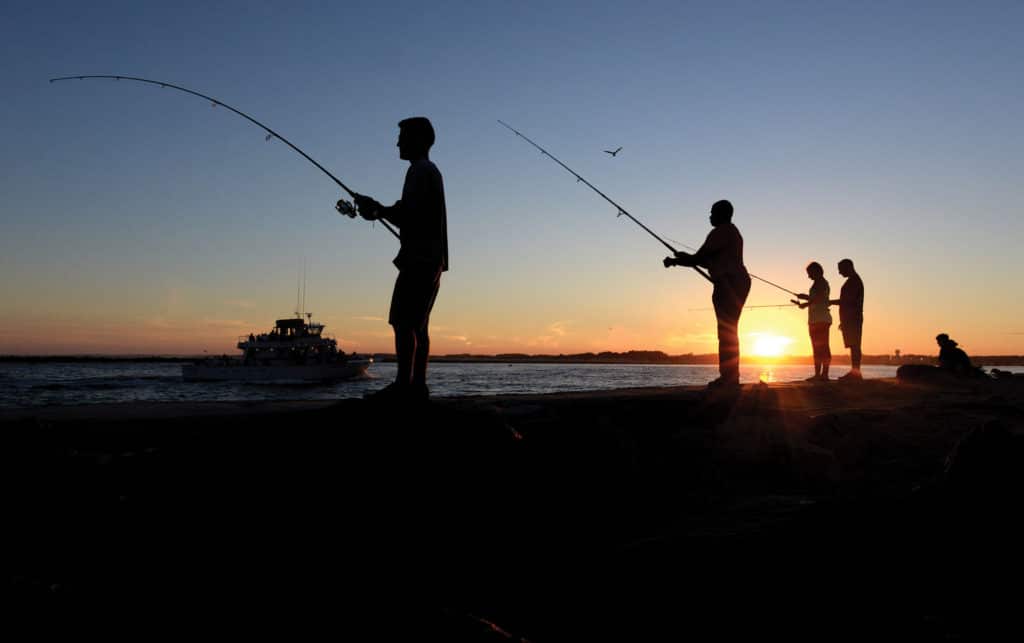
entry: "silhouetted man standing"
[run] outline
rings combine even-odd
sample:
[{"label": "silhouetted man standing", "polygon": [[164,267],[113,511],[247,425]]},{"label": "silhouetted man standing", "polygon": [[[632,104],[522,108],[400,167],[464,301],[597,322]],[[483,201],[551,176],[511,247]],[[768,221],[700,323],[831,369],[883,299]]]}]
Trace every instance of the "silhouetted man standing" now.
[{"label": "silhouetted man standing", "polygon": [[435,132],[429,120],[423,116],[401,120],[398,144],[400,158],[410,162],[400,200],[390,207],[383,206],[372,198],[360,195],[354,198],[360,215],[369,220],[384,218],[399,228],[401,248],[393,263],[399,270],[392,296],[389,320],[394,329],[398,368],[395,382],[370,396],[375,399],[429,399],[426,377],[430,344],[428,328],[429,317],[437,296],[442,272],[448,270],[448,256],[445,197],[441,173],[429,159],[429,151],[435,140]]},{"label": "silhouetted man standing", "polygon": [[829,305],[838,305],[840,322],[839,328],[843,337],[844,345],[851,351],[851,371],[837,379],[841,380],[862,379],[861,368],[862,353],[861,348],[863,320],[864,287],[861,278],[855,270],[851,259],[842,259],[838,265],[838,272],[847,279],[841,288],[839,300],[829,300]]},{"label": "silhouetted man standing", "polygon": [[717,319],[720,377],[709,384],[709,387],[739,386],[739,354],[738,321],[751,287],[751,280],[743,262],[743,239],[736,226],[732,224],[733,207],[728,200],[720,200],[712,205],[710,219],[713,229],[708,235],[703,245],[693,254],[678,251],[675,256],[664,258],[664,266],[701,266],[707,268],[714,285],[712,300]]}]

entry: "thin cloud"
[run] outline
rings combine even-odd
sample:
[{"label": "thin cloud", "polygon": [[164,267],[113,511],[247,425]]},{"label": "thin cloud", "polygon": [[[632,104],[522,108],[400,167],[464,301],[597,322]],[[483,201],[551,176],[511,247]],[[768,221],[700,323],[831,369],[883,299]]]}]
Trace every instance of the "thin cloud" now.
[{"label": "thin cloud", "polygon": [[568,332],[566,327],[572,322],[568,321],[556,321],[549,325],[548,330],[551,333],[559,337],[564,337]]},{"label": "thin cloud", "polygon": [[234,328],[247,327],[251,325],[248,321],[244,320],[222,319],[205,319],[200,323],[208,327],[221,328]]},{"label": "thin cloud", "polygon": [[377,322],[382,321],[386,321],[385,318],[377,316],[354,316],[351,318],[355,320],[366,321],[372,321]]},{"label": "thin cloud", "polygon": [[541,348],[550,349],[559,347],[559,341],[555,336],[549,335],[543,335],[532,338],[526,342],[526,346],[533,348]]}]

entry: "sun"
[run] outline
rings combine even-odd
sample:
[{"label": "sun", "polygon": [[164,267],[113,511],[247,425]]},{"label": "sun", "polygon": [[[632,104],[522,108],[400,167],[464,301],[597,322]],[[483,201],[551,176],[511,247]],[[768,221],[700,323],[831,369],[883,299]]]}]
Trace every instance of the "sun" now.
[{"label": "sun", "polygon": [[761,357],[778,357],[783,355],[786,347],[794,341],[791,338],[764,333],[756,333],[754,342],[751,350],[753,355]]}]

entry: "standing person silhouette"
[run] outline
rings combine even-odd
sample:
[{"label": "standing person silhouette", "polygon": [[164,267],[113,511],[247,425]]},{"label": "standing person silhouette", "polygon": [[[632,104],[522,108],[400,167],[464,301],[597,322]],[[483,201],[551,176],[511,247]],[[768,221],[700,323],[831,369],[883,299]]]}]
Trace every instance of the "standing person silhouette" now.
[{"label": "standing person silhouette", "polygon": [[838,305],[840,323],[839,328],[843,336],[844,346],[850,349],[851,355],[851,371],[837,379],[842,380],[862,380],[861,368],[862,354],[861,348],[863,320],[864,286],[859,274],[855,271],[853,262],[849,259],[843,259],[838,264],[838,272],[847,279],[841,288],[839,299],[829,301],[829,305]]},{"label": "standing person silhouette", "polygon": [[385,207],[372,198],[361,195],[354,197],[360,215],[368,220],[385,219],[399,228],[401,248],[393,263],[400,270],[394,286],[388,322],[393,326],[398,368],[395,382],[367,397],[376,400],[428,400],[429,396],[426,378],[430,344],[428,328],[429,318],[439,290],[441,274],[449,268],[444,187],[441,173],[429,158],[429,151],[435,140],[435,131],[426,117],[414,117],[400,121],[398,143],[400,158],[410,163],[405,179],[401,199],[391,206]]},{"label": "standing person silhouette", "polygon": [[828,375],[831,358],[829,343],[829,332],[832,320],[829,310],[829,303],[830,287],[823,275],[823,267],[817,262],[812,262],[806,266],[806,274],[813,282],[808,294],[798,294],[797,298],[804,301],[791,300],[802,309],[808,308],[808,324],[813,353],[815,374],[806,381],[828,381]]},{"label": "standing person silhouette", "polygon": [[751,280],[743,261],[743,239],[737,227],[732,223],[733,207],[728,200],[720,200],[711,205],[710,222],[713,227],[702,246],[694,253],[676,252],[675,257],[666,257],[663,262],[665,267],[676,266],[699,266],[707,268],[714,284],[712,300],[717,320],[720,377],[708,384],[710,388],[739,386],[739,353],[738,322],[751,286]]}]

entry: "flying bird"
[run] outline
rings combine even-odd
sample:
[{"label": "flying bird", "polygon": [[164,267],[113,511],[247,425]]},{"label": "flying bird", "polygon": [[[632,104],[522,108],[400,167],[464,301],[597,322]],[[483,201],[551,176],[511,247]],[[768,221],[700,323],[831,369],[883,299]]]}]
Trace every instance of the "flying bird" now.
[{"label": "flying bird", "polygon": [[605,153],[607,153],[613,157],[615,157],[620,150],[621,152],[622,147],[621,146],[616,149],[616,150],[612,151],[608,150],[604,150]]}]

